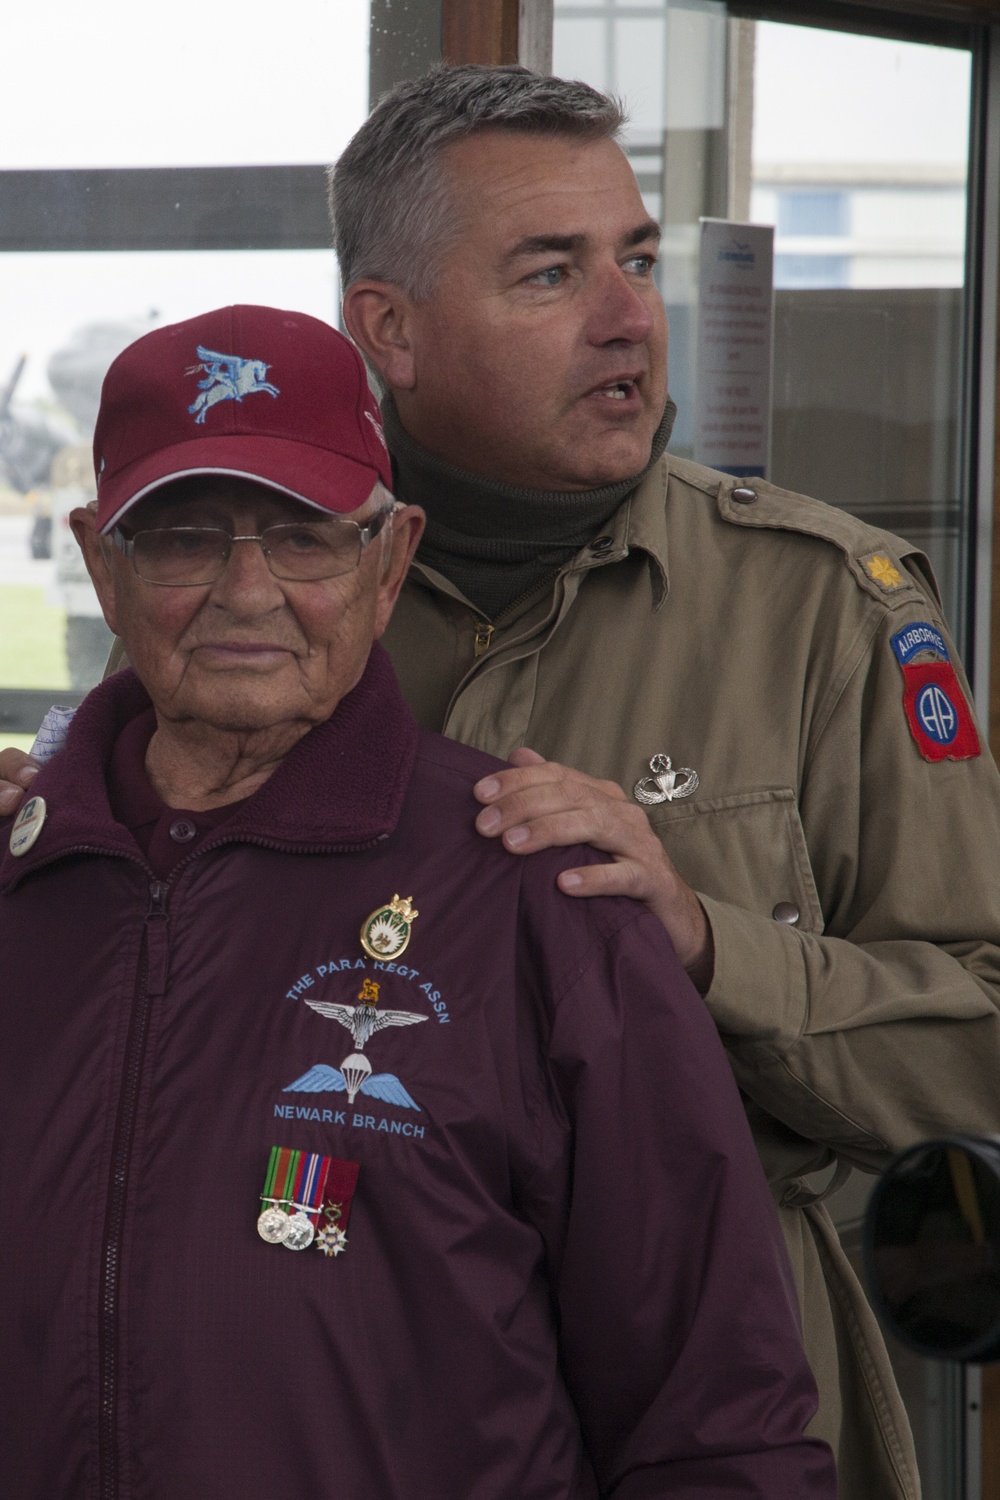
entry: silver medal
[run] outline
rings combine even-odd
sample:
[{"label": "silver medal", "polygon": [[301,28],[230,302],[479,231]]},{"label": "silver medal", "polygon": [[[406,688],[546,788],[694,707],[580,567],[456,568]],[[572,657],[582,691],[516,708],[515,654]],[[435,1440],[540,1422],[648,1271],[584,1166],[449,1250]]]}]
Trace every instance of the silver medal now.
[{"label": "silver medal", "polygon": [[699,778],[694,769],[683,767],[674,772],[670,756],[661,753],[653,756],[649,764],[652,775],[637,782],[634,787],[634,794],[638,802],[647,805],[659,804],[689,797],[699,786]]},{"label": "silver medal", "polygon": [[270,1244],[282,1244],[286,1242],[292,1221],[288,1214],[273,1205],[260,1212],[257,1223],[257,1229],[260,1236],[264,1241]]},{"label": "silver medal", "polygon": [[311,1245],[315,1235],[314,1227],[308,1215],[300,1210],[292,1215],[287,1219],[288,1229],[282,1241],[284,1247],[293,1250],[304,1250]]}]

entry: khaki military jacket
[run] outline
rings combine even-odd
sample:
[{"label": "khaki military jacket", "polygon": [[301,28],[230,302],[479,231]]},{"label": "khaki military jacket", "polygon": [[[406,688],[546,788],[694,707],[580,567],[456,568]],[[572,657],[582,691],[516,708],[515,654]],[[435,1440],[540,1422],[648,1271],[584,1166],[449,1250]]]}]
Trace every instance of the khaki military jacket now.
[{"label": "khaki military jacket", "polygon": [[424,725],[503,757],[520,745],[633,790],[659,753],[699,776],[694,795],[650,807],[651,822],[680,873],[700,894],[715,937],[715,973],[706,999],[729,1053],[781,1213],[801,1295],[806,1344],[822,1393],[815,1429],[839,1454],[842,1496],[857,1500],[919,1495],[911,1436],[878,1328],[827,1214],[800,1179],[835,1160],[874,1172],[900,1147],[948,1131],[1000,1132],[1000,779],[986,749],[976,758],[925,760],[903,709],[904,676],[891,639],[912,622],[946,633],[925,559],[908,544],[819,503],[755,481],[756,501],[734,501],[736,481],[667,455],[588,548],[490,626],[443,576],[415,564],[385,637],[406,696]]}]

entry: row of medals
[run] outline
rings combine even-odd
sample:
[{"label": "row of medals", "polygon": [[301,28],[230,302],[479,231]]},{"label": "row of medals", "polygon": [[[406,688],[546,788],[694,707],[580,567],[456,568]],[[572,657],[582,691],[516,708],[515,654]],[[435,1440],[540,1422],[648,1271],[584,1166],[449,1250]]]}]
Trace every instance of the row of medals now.
[{"label": "row of medals", "polygon": [[290,1213],[273,1203],[260,1213],[257,1223],[258,1234],[266,1242],[297,1251],[307,1249],[316,1240],[320,1249],[327,1255],[337,1255],[346,1247],[347,1237],[338,1226],[341,1215],[340,1205],[326,1204],[322,1212],[329,1222],[320,1229],[318,1237],[310,1216],[299,1205],[292,1205],[296,1212]]}]

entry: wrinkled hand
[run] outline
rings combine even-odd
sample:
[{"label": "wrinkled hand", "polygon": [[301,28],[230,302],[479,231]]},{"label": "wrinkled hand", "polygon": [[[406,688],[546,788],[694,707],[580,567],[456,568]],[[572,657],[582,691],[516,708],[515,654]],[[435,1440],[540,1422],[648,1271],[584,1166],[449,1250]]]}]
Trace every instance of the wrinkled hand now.
[{"label": "wrinkled hand", "polygon": [[545,759],[527,748],[517,750],[510,756],[513,768],[482,779],[474,788],[476,799],[487,805],[477,816],[476,827],[483,836],[501,837],[507,850],[522,855],[550,847],[586,843],[612,856],[614,862],[569,869],[559,874],[558,885],[566,894],[575,896],[622,895],[644,902],[666,927],[680,960],[700,991],[705,994],[711,981],[714,958],[710,925],[695,892],[680,878],[653,831],[642,808],[629,802],[617,783],[601,780]]},{"label": "wrinkled hand", "polygon": [[0,751],[0,817],[7,817],[16,812],[26,794],[26,790],[40,768],[39,764],[24,752],[13,747]]}]

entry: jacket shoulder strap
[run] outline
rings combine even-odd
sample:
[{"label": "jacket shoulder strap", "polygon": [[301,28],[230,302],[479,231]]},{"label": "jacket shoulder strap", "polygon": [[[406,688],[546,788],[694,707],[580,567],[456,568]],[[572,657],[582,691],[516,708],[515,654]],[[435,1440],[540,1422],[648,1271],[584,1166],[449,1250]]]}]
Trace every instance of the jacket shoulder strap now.
[{"label": "jacket shoulder strap", "polygon": [[928,593],[940,604],[940,595],[929,560],[919,548],[886,530],[874,527],[835,507],[756,478],[739,479],[672,457],[669,466],[676,477],[715,496],[719,515],[725,523],[752,529],[793,532],[836,547],[859,588],[891,609],[926,598]]}]

